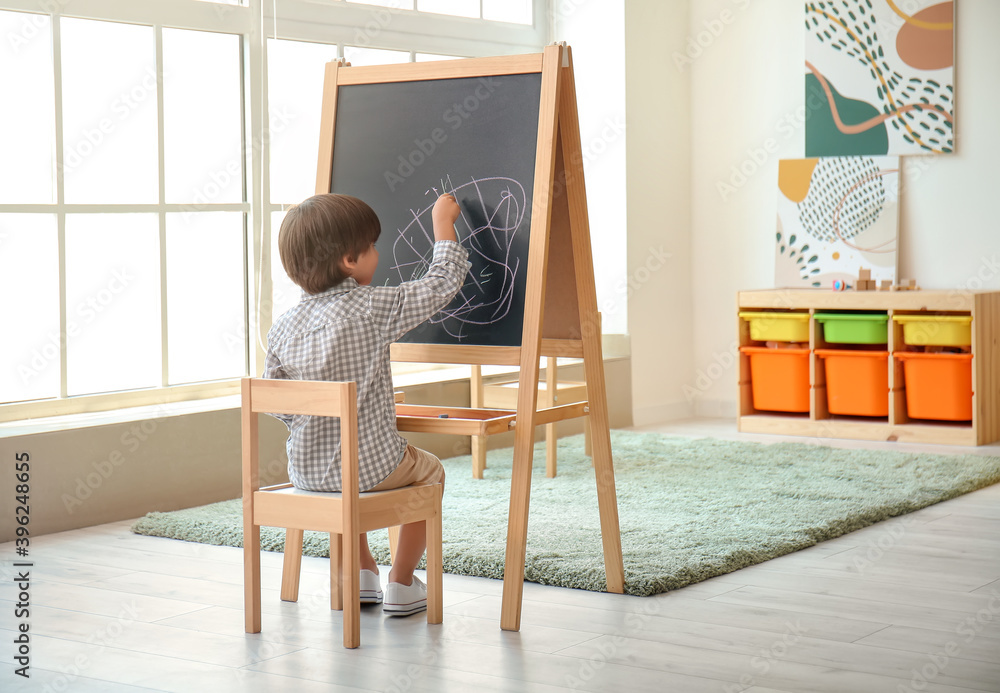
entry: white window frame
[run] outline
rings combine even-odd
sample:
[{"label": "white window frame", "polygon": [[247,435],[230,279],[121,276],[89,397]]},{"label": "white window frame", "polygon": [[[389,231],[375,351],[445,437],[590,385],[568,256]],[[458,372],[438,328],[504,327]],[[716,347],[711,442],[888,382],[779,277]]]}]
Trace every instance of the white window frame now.
[{"label": "white window frame", "polygon": [[67,391],[65,335],[60,348],[60,396],[52,399],[0,404],[0,422],[211,398],[238,393],[239,379],[180,385],[167,385],[166,236],[166,213],[191,211],[191,204],[165,203],[162,79],[157,79],[159,198],[156,204],[65,204],[62,172],[63,138],[60,19],[64,17],[138,24],[155,27],[157,71],[162,71],[162,31],[165,27],[240,35],[242,55],[244,202],[198,204],[198,211],[237,211],[245,214],[244,251],[247,340],[246,362],[249,373],[258,373],[263,364],[265,335],[271,323],[271,213],[284,207],[269,200],[269,147],[259,145],[267,139],[266,39],[273,38],[335,44],[342,57],[345,45],[408,51],[412,62],[417,52],[470,57],[537,52],[549,41],[550,25],[547,0],[534,0],[534,24],[522,25],[352,3],[347,0],[248,0],[246,5],[228,5],[198,0],[0,0],[0,9],[48,15],[52,21],[55,98],[56,203],[48,204],[0,204],[0,213],[47,213],[56,215],[59,251],[60,334],[66,335],[67,316],[65,276],[65,222],[67,213],[155,213],[159,214],[162,364],[161,387],[69,397]]}]

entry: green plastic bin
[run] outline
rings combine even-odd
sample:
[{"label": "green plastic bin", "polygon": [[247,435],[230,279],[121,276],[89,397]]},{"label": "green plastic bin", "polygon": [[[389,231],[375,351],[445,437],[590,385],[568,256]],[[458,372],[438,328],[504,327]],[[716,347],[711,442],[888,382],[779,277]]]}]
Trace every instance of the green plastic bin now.
[{"label": "green plastic bin", "polygon": [[813,318],[823,326],[823,333],[825,341],[829,343],[858,344],[886,344],[888,340],[888,314],[830,313],[816,313]]}]

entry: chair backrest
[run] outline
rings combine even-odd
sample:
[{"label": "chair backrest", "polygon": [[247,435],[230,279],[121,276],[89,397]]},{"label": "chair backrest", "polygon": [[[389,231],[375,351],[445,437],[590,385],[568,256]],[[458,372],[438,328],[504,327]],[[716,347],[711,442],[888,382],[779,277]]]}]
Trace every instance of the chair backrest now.
[{"label": "chair backrest", "polygon": [[259,489],[259,460],[258,441],[259,413],[340,417],[342,489],[345,502],[358,497],[358,453],[356,384],[352,382],[334,382],[251,378],[242,378],[241,391],[241,417],[243,464],[243,497],[246,504],[248,496]]}]

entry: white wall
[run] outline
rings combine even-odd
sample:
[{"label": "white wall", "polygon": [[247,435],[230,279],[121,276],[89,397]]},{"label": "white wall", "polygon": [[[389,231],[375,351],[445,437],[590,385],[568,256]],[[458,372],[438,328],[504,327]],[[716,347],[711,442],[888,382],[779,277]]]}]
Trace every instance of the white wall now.
[{"label": "white wall", "polygon": [[716,273],[703,280],[691,271],[691,105],[690,71],[678,70],[672,62],[672,52],[683,49],[689,14],[687,2],[654,0],[629,0],[625,6],[626,117],[628,130],[626,175],[628,234],[628,328],[631,338],[633,405],[634,423],[640,425],[689,415],[692,403],[685,395],[685,386],[690,384],[694,355],[692,336],[692,293],[700,295],[717,277]]},{"label": "white wall", "polygon": [[598,305],[602,315],[603,333],[623,334],[627,331],[626,290],[626,216],[624,212],[626,185],[625,177],[626,137],[624,61],[625,38],[624,27],[624,0],[552,0],[553,40],[564,40],[572,47],[573,55],[593,252],[598,263],[596,277]]},{"label": "white wall", "polygon": [[[804,156],[804,134],[802,126],[803,6],[802,0],[691,0],[688,33],[702,53],[683,66],[691,76],[691,255],[694,371],[688,375],[697,393],[695,411],[702,415],[735,416],[735,293],[740,290],[773,287],[777,160]],[[1000,24],[1000,3],[995,0],[962,0],[957,4],[956,155],[908,158],[904,167],[901,199],[899,277],[915,278],[923,288],[1000,288],[1000,229],[995,212],[1000,176],[995,172],[1000,150],[997,116],[1000,111],[997,71],[1000,66],[1000,45],[995,36]],[[740,165],[756,169],[741,186],[730,177]],[[716,186],[720,181],[734,184],[736,191],[724,196]],[[676,330],[662,328],[660,338],[668,339]],[[639,139],[632,129],[630,143]]]}]

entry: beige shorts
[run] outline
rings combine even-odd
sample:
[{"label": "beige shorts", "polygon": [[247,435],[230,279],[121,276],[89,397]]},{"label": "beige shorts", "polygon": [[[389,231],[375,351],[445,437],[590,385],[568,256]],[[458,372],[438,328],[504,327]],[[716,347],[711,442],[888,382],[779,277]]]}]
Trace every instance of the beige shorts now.
[{"label": "beige shorts", "polygon": [[404,487],[413,484],[426,484],[439,483],[444,484],[445,472],[441,461],[434,455],[411,445],[407,445],[404,455],[397,468],[369,491],[380,491]]}]

